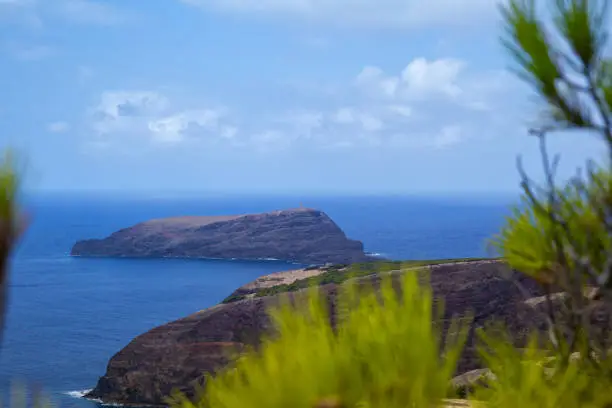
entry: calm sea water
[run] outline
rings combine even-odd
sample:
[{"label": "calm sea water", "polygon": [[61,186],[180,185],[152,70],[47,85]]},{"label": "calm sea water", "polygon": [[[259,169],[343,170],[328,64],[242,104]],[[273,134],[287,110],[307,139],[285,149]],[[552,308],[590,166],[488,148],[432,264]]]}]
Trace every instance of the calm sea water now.
[{"label": "calm sea water", "polygon": [[78,239],[104,236],[116,230],[150,218],[181,215],[215,215],[260,212],[299,206],[300,202],[327,212],[350,237],[364,241],[367,251],[396,259],[425,259],[486,256],[484,241],[497,231],[508,212],[509,199],[379,198],[297,198],[293,197],[138,200],[134,199],[48,196],[27,200],[34,220],[13,261],[7,329],[0,353],[0,393],[7,395],[11,380],[22,380],[42,386],[60,406],[90,408],[95,404],[69,396],[74,392],[92,388],[104,372],[109,358],[136,336],[153,327],[213,305],[221,300],[239,286],[265,274],[295,267],[282,262],[249,262],[178,260],[80,259],[67,256],[72,245]]}]

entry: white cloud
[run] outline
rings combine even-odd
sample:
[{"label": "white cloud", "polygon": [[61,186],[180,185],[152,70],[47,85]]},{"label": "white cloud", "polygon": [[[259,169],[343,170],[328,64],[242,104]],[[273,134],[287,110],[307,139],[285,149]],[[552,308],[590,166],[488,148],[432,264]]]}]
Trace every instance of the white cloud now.
[{"label": "white cloud", "polygon": [[70,124],[64,121],[58,121],[50,123],[47,126],[47,130],[52,133],[62,133],[66,132],[70,130]]},{"label": "white cloud", "polygon": [[235,128],[228,129],[220,126],[219,122],[222,116],[222,111],[211,109],[186,111],[158,119],[149,121],[147,125],[152,134],[153,140],[165,143],[176,143],[184,141],[190,132],[199,133],[202,131],[217,131],[224,137],[232,137],[236,132]]},{"label": "white cloud", "polygon": [[142,126],[142,122],[157,118],[160,115],[167,109],[169,103],[166,97],[156,92],[148,91],[107,91],[102,94],[98,103],[91,111],[93,129],[100,134],[104,134],[134,130]]},{"label": "white cloud", "polygon": [[449,125],[443,127],[439,133],[434,137],[433,142],[434,147],[439,148],[446,148],[460,143],[464,141],[463,139],[465,136],[464,131],[462,127],[457,125]]},{"label": "white cloud", "polygon": [[[350,86],[344,88],[344,97],[333,98],[341,103],[328,111],[310,137],[321,146],[330,148],[367,147],[418,149],[436,149],[451,148],[470,140],[484,140],[494,133],[507,130],[517,118],[517,114],[509,109],[523,94],[514,77],[504,71],[474,71],[462,60],[447,58],[428,60],[424,58],[416,58],[408,63],[399,73],[388,73],[380,67],[367,66],[358,73]],[[504,111],[504,115],[491,115],[491,111]]]},{"label": "white cloud", "polygon": [[225,12],[267,16],[280,19],[291,18],[307,21],[317,21],[330,24],[388,28],[417,28],[427,26],[472,25],[474,19],[478,19],[479,23],[491,21],[485,17],[495,16],[497,1],[491,0],[327,0],[178,0],[187,5]]},{"label": "white cloud", "polygon": [[359,86],[374,92],[374,94],[384,95],[382,96],[392,97],[396,94],[399,83],[399,78],[385,75],[381,68],[370,66],[366,66],[357,76],[355,80],[356,84]]},{"label": "white cloud", "polygon": [[101,95],[98,103],[89,112],[90,125],[98,137],[120,136],[125,137],[144,137],[155,143],[168,144],[178,144],[189,139],[196,139],[205,136],[215,136],[226,139],[232,139],[238,132],[237,128],[223,122],[225,110],[217,108],[175,109],[167,96],[155,91],[107,91]]},{"label": "white cloud", "polygon": [[330,116],[330,121],[339,125],[359,125],[360,130],[368,132],[376,132],[381,130],[385,127],[383,122],[374,112],[375,108],[370,112],[350,107],[342,107],[332,114]]},{"label": "white cloud", "polygon": [[403,92],[409,97],[422,97],[437,93],[450,97],[456,97],[460,95],[462,91],[457,84],[458,78],[461,72],[465,67],[466,63],[460,60],[454,59],[439,59],[430,62],[424,58],[417,58],[408,64],[401,74],[401,82],[404,86]]},{"label": "white cloud", "polygon": [[429,61],[424,58],[415,58],[397,75],[388,75],[381,68],[373,66],[367,66],[357,75],[355,82],[358,87],[374,96],[381,96],[390,98],[419,99],[430,98],[438,96],[453,98],[461,97],[462,91],[459,82],[467,64],[463,61],[449,58]]},{"label": "white cloud", "polygon": [[[385,149],[436,149],[451,148],[471,140],[483,140],[516,124],[517,114],[508,108],[515,105],[516,98],[525,96],[507,74],[501,71],[473,71],[464,61],[453,59],[430,60],[418,57],[406,64],[405,68],[395,73],[387,73],[382,68],[371,66],[356,71],[354,79],[334,86],[335,92],[333,98],[321,90],[317,104],[311,91],[304,100],[298,94],[286,108],[272,109],[263,106],[244,107],[244,113],[211,106],[183,106],[172,102],[163,93],[152,91],[115,91],[103,93],[95,107],[90,111],[91,128],[100,136],[120,135],[114,141],[144,139],[154,144],[179,145],[186,143],[203,143],[228,148],[252,148],[259,151],[366,148]],[[300,104],[306,99],[309,103],[309,109]],[[491,111],[504,112],[504,115],[491,115]]]},{"label": "white cloud", "polygon": [[432,123],[422,127],[412,127],[398,128],[388,134],[384,139],[384,145],[395,150],[417,151],[430,150],[446,150],[464,143],[468,142],[471,137],[469,127],[462,123],[453,123],[449,122],[444,124]]}]

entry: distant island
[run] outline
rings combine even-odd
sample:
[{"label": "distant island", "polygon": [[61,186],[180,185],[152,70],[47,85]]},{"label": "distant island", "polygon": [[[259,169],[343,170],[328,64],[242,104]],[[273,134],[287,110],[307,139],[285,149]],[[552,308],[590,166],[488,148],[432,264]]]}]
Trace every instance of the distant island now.
[{"label": "distant island", "polygon": [[336,223],[324,212],[308,208],[299,208],[258,214],[219,216],[186,216],[150,220],[118,231],[103,239],[90,239],[78,241],[71,250],[71,256],[88,257],[176,258],[238,259],[243,260],[279,260],[307,264],[345,264],[368,261],[374,259],[365,253],[362,242],[348,238]]}]

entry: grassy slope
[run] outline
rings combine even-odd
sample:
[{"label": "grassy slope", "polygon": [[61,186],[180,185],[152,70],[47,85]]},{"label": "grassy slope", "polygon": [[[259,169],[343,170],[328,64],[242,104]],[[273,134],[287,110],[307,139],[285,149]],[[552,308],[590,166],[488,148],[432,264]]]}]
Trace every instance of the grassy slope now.
[{"label": "grassy slope", "polygon": [[[459,262],[463,262],[483,260],[489,260],[493,258],[457,258],[455,259],[425,260],[393,261],[378,261],[352,264],[348,267],[341,265],[329,267],[328,271],[316,276],[304,279],[298,280],[290,284],[284,284],[261,289],[255,292],[255,297],[271,296],[280,293],[296,291],[315,285],[321,285],[333,283],[338,284],[350,278],[370,275],[376,273],[414,267]],[[224,299],[222,303],[229,303],[245,299],[248,295],[232,295]]]}]

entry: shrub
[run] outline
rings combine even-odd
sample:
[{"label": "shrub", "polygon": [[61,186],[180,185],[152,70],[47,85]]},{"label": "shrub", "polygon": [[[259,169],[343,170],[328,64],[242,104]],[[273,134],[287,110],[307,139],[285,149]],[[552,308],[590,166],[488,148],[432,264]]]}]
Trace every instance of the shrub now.
[{"label": "shrub", "polygon": [[431,290],[419,285],[417,273],[407,273],[402,277],[401,292],[393,288],[390,275],[384,279],[379,292],[358,290],[356,285],[343,285],[342,305],[349,307],[334,329],[329,323],[328,308],[316,287],[310,290],[304,300],[299,298],[293,303],[287,299],[281,308],[270,311],[278,330],[277,336],[266,338],[258,351],[253,350],[241,356],[235,364],[208,380],[205,389],[194,404],[178,394],[172,401],[172,406],[219,408],[270,407],[387,407],[423,407],[438,403],[447,395],[449,384],[465,339],[465,330],[456,321],[446,333],[444,344],[440,325],[431,323],[438,320],[434,314]]},{"label": "shrub", "polygon": [[[591,329],[591,312],[602,304],[609,307],[612,299],[612,61],[606,56],[607,2],[580,0],[539,1],[533,0],[509,0],[501,9],[507,32],[504,43],[518,64],[519,75],[531,84],[544,102],[544,120],[531,133],[539,138],[545,175],[545,185],[538,185],[522,171],[523,202],[494,241],[498,250],[511,266],[535,278],[547,289],[549,336],[544,339],[536,332],[526,349],[519,350],[499,331],[480,330],[480,354],[495,379],[473,387],[472,405],[506,408],[577,407],[612,407],[612,366],[607,343],[601,338],[595,338]],[[419,287],[415,273],[406,272],[402,282],[402,298],[386,283],[380,295],[373,292],[354,297],[336,331],[330,326],[316,288],[311,290],[307,307],[287,304],[272,314],[279,329],[279,336],[265,340],[260,350],[248,352],[233,366],[210,378],[200,397],[194,404],[178,394],[173,401],[174,406],[215,408],[260,407],[360,407],[379,408],[439,406],[447,392],[464,337],[452,343],[439,358],[443,335],[433,314],[430,289]],[[554,177],[557,159],[550,160],[546,146],[546,137],[555,131],[580,130],[599,136],[607,144],[609,161],[602,166],[590,166],[585,176],[579,175],[559,187]],[[544,21],[545,14],[535,8],[539,5],[553,5],[551,21]],[[346,280],[337,271],[324,278],[339,284]],[[565,291],[565,296],[552,298],[552,291]],[[563,300],[554,306],[555,299]]]},{"label": "shrub", "polygon": [[[491,371],[495,378],[484,386],[476,387],[476,392],[469,397],[474,401],[480,401],[484,406],[494,408],[513,408],[517,407],[534,408],[570,408],[574,407],[595,408],[609,407],[612,402],[612,395],[609,391],[612,384],[611,376],[603,375],[601,370],[595,370],[582,359],[575,359],[568,365],[562,360],[555,357],[550,358],[551,350],[540,350],[538,335],[534,335],[526,350],[519,350],[513,347],[507,337],[497,335],[492,336],[481,330],[480,337],[483,341],[480,351],[484,361]],[[551,354],[556,354],[554,348]]]},{"label": "shrub", "polygon": [[8,261],[12,253],[14,247],[18,239],[25,229],[26,225],[18,207],[18,198],[20,187],[20,180],[13,156],[8,151],[4,159],[0,164],[0,336],[3,331],[6,311],[6,305],[8,286],[8,274],[9,268]]},{"label": "shrub", "polygon": [[[511,266],[537,279],[548,289],[546,317],[549,327],[549,337],[559,357],[567,363],[574,351],[589,356],[596,354],[606,359],[610,342],[609,330],[593,326],[594,315],[603,310],[607,315],[606,325],[610,325],[609,315],[612,296],[612,63],[606,52],[609,25],[606,1],[568,0],[554,2],[552,21],[544,21],[534,0],[513,0],[502,9],[507,31],[505,42],[518,64],[519,74],[532,85],[544,103],[544,122],[530,132],[539,139],[545,178],[544,183],[537,183],[526,175],[522,168],[523,206],[517,209],[495,241],[496,247]],[[608,152],[608,162],[598,166],[590,161],[584,174],[579,174],[559,186],[555,177],[558,158],[550,159],[546,143],[547,137],[555,132],[571,130],[598,136],[604,141]],[[556,291],[564,291],[564,297],[553,300],[551,294]]]},{"label": "shrub", "polygon": [[463,389],[451,389],[450,382],[464,343],[466,325],[455,319],[446,333],[440,329],[441,325],[428,286],[422,284],[418,273],[409,272],[402,275],[400,288],[392,288],[391,276],[384,277],[380,290],[357,291],[354,285],[343,285],[343,305],[348,308],[335,329],[329,324],[328,307],[315,287],[292,303],[287,296],[282,308],[270,310],[278,331],[276,336],[265,339],[260,349],[247,351],[232,365],[210,377],[194,402],[176,393],[169,403],[176,408],[239,408],[247,407],[270,408],[281,407],[326,408],[355,407],[386,408],[427,407],[444,406],[446,396],[460,393],[469,398],[473,406],[541,408],[608,407],[612,402],[612,377],[605,376],[581,359],[574,359],[568,366],[554,356],[556,351],[549,343],[543,346],[536,333],[525,349],[516,349],[503,330],[479,330],[479,337],[482,341],[479,349],[485,365],[494,375]]}]

